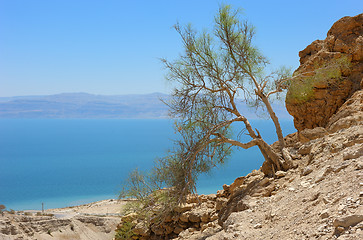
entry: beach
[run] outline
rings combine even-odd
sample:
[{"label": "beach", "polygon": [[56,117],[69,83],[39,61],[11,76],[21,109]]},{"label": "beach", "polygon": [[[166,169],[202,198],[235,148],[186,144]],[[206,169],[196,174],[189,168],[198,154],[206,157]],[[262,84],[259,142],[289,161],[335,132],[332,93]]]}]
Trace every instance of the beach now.
[{"label": "beach", "polygon": [[47,209],[43,211],[35,210],[30,210],[10,212],[5,212],[3,216],[0,215],[0,240],[27,239],[36,239],[41,240],[52,239],[93,240],[112,239],[114,235],[114,231],[119,223],[122,209],[127,202],[127,200],[108,199],[77,206],[53,209]]}]

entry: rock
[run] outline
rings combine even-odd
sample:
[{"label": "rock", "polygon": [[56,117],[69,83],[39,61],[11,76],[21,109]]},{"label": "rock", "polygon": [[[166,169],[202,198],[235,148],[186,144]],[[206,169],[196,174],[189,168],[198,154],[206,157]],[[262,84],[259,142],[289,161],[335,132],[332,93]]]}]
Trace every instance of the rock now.
[{"label": "rock", "polygon": [[286,172],[282,171],[278,171],[274,174],[278,177],[282,177],[286,176]]},{"label": "rock", "polygon": [[230,194],[233,194],[235,191],[237,189],[244,183],[245,179],[245,177],[239,177],[235,179],[235,180],[229,187]]},{"label": "rock", "polygon": [[[363,77],[362,44],[363,20],[363,13],[353,17],[345,17],[336,22],[329,31],[325,40],[319,40],[315,41],[299,53],[300,59],[300,67],[295,71],[294,75],[305,74],[305,76],[295,80],[302,82],[306,85],[311,84],[303,81],[308,77],[314,74],[313,71],[324,63],[330,62],[343,56],[347,56],[352,66],[349,71],[342,69],[339,70],[345,79],[341,81],[326,79],[313,83],[311,90],[311,99],[304,101],[299,101],[292,89],[288,90],[286,98],[286,106],[288,111],[294,118],[295,128],[300,132],[306,129],[312,129],[318,127],[326,127],[330,119],[350,96],[360,88],[360,84]],[[300,87],[295,91],[300,91]]]},{"label": "rock", "polygon": [[188,217],[190,222],[196,223],[201,221],[200,216],[200,214],[196,212],[192,212],[188,215],[190,216]]},{"label": "rock", "polygon": [[217,198],[216,203],[216,210],[218,211],[222,209],[222,208],[228,200],[227,198]]},{"label": "rock", "polygon": [[326,128],[320,127],[315,127],[317,128],[309,129],[305,129],[299,132],[299,135],[298,135],[301,142],[304,143],[315,139],[320,138],[328,134],[328,132],[324,129]]},{"label": "rock", "polygon": [[311,144],[305,144],[301,146],[298,151],[299,154],[304,155],[309,154],[311,150],[312,146]]},{"label": "rock", "polygon": [[264,187],[268,185],[269,183],[270,185],[270,179],[269,178],[266,178],[262,179],[259,183],[260,186]]},{"label": "rock", "polygon": [[342,163],[337,166],[333,169],[334,173],[337,173],[343,169],[349,166],[349,163],[345,162],[343,163]]},{"label": "rock", "polygon": [[150,234],[150,229],[143,223],[141,222],[137,224],[136,225],[133,230],[134,233],[138,235],[145,236],[149,236]]},{"label": "rock", "polygon": [[308,166],[304,168],[301,174],[301,176],[305,176],[309,174],[313,171],[313,167],[309,166]]},{"label": "rock", "polygon": [[343,160],[347,160],[359,158],[361,156],[363,156],[363,144],[360,148],[356,149],[348,149],[348,151],[344,152],[343,155]]},{"label": "rock", "polygon": [[312,201],[314,201],[318,199],[320,195],[320,192],[317,192],[313,193],[309,200]]},{"label": "rock", "polygon": [[184,229],[178,226],[176,226],[173,232],[177,234],[180,234]]},{"label": "rock", "polygon": [[256,229],[262,228],[262,224],[258,223],[254,225],[253,228]]},{"label": "rock", "polygon": [[151,231],[157,235],[163,235],[164,233],[164,229],[159,225],[153,225],[152,224]]},{"label": "rock", "polygon": [[186,212],[182,213],[179,217],[179,220],[183,222],[188,222],[189,221],[189,217],[188,213],[184,213]]},{"label": "rock", "polygon": [[200,218],[201,222],[207,223],[208,221],[209,223],[210,217],[210,216],[207,212],[203,212]]},{"label": "rock", "polygon": [[128,214],[122,217],[121,220],[121,221],[126,222],[131,222],[135,219],[137,218],[137,214],[135,213],[131,213],[129,214]]},{"label": "rock", "polygon": [[341,226],[337,226],[339,227],[336,227],[336,230],[341,233],[345,230],[345,228]]},{"label": "rock", "polygon": [[330,202],[328,198],[327,197],[323,197],[322,199],[325,204],[329,204]]},{"label": "rock", "polygon": [[194,204],[181,204],[177,206],[174,210],[179,213],[181,213],[191,210],[193,208]]},{"label": "rock", "polygon": [[330,166],[326,166],[328,167],[325,167],[321,170],[319,172],[316,177],[315,183],[317,183],[323,180],[329,173],[333,171],[333,168]]},{"label": "rock", "polygon": [[320,218],[324,219],[329,217],[329,211],[330,210],[327,209],[323,210],[320,214]]},{"label": "rock", "polygon": [[363,221],[363,215],[359,214],[354,214],[356,215],[352,215],[339,218],[335,219],[333,223],[333,226],[337,228],[338,226],[346,228],[352,226],[353,226]]}]

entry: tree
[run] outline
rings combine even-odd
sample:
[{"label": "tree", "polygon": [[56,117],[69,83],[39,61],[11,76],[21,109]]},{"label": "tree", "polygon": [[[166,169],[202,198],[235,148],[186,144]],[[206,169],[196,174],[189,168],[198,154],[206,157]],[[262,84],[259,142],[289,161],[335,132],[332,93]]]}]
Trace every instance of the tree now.
[{"label": "tree", "polygon": [[[176,61],[161,59],[168,72],[167,79],[175,85],[171,100],[165,103],[170,106],[170,115],[176,119],[175,129],[180,135],[175,141],[174,147],[167,156],[156,160],[155,165],[151,172],[147,174],[143,174],[137,170],[132,172],[119,198],[131,197],[138,199],[129,209],[144,217],[149,223],[154,222],[177,204],[184,202],[188,194],[197,192],[195,186],[199,174],[207,172],[217,165],[222,164],[230,154],[233,147],[240,147],[245,149],[255,146],[259,148],[265,159],[264,168],[265,175],[274,175],[274,171],[290,169],[291,165],[289,154],[284,148],[285,144],[279,120],[272,108],[270,101],[272,96],[282,92],[288,85],[290,74],[288,70],[283,68],[268,75],[264,74],[268,61],[252,43],[255,32],[254,27],[244,20],[240,19],[241,15],[239,10],[234,10],[228,5],[220,8],[215,20],[215,25],[212,33],[205,32],[199,33],[189,25],[182,27],[178,24],[174,26],[183,41],[184,51]],[[275,126],[279,144],[279,149],[273,149],[261,136],[258,130],[253,128],[238,106],[238,101],[244,101],[257,108],[262,107],[267,111]],[[233,138],[231,125],[241,123],[241,131],[246,131],[252,140],[246,143]]]},{"label": "tree", "polygon": [[[189,25],[183,28],[178,24],[174,27],[181,37],[185,52],[175,61],[171,62],[165,59],[161,59],[169,73],[166,78],[177,85],[173,91],[173,101],[169,103],[172,116],[179,119],[178,128],[183,130],[182,135],[198,135],[198,141],[194,145],[194,159],[198,155],[203,155],[203,161],[213,160],[214,155],[209,156],[209,151],[216,152],[222,149],[227,149],[231,146],[241,147],[246,149],[257,145],[265,159],[265,164],[269,165],[271,170],[264,172],[269,175],[278,170],[288,170],[291,166],[288,154],[284,149],[285,145],[283,135],[279,121],[270,103],[271,96],[281,93],[287,87],[287,83],[291,78],[289,71],[283,68],[268,75],[264,74],[268,61],[252,43],[255,32],[254,27],[245,20],[240,20],[240,10],[234,10],[229,6],[220,7],[219,12],[215,18],[215,25],[213,34],[206,32],[199,34]],[[264,141],[257,129],[254,130],[248,120],[238,108],[238,97],[242,97],[242,100],[255,106],[264,108],[274,123],[279,144],[279,151],[275,150]],[[234,122],[243,123],[243,127],[251,138],[251,142],[245,143],[228,137],[227,130]]]}]

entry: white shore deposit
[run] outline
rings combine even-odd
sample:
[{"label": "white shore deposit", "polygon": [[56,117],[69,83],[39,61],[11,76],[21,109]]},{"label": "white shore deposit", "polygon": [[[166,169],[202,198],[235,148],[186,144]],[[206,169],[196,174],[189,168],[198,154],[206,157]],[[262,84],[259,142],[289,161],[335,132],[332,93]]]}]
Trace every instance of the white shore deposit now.
[{"label": "white shore deposit", "polygon": [[120,212],[126,201],[122,200],[109,199],[82,205],[56,209],[48,209],[43,212],[34,210],[18,211],[13,213],[5,212],[3,216],[0,215],[0,240],[11,240],[30,239],[45,240],[49,239],[76,240],[104,240],[112,239],[115,233],[114,231],[117,225],[120,221]]}]

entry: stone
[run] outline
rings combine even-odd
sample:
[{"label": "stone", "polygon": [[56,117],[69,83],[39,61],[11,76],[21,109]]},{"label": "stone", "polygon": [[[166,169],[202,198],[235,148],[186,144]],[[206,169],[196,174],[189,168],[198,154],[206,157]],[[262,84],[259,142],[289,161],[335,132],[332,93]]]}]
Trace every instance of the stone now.
[{"label": "stone", "polygon": [[329,211],[330,210],[327,209],[323,210],[320,214],[320,218],[324,219],[329,217]]},{"label": "stone", "polygon": [[200,218],[201,221],[205,223],[209,222],[210,217],[208,213],[207,212],[203,212]]},{"label": "stone", "polygon": [[333,226],[337,228],[338,227],[340,226],[345,228],[356,225],[357,224],[363,221],[363,215],[359,214],[353,214],[355,215],[351,215],[335,219],[333,223]]},{"label": "stone", "polygon": [[306,155],[310,153],[312,146],[311,144],[306,144],[302,145],[298,150],[298,153],[302,155]]},{"label": "stone", "polygon": [[141,222],[137,224],[136,225],[132,231],[137,235],[145,236],[149,236],[150,234],[150,229],[143,223]]},{"label": "stone", "polygon": [[352,149],[354,150],[348,149],[348,151],[344,152],[343,155],[343,160],[346,160],[355,159],[361,156],[363,156],[363,144],[362,147],[358,149]]},{"label": "stone", "polygon": [[217,211],[221,210],[224,205],[228,200],[227,198],[217,198],[216,203],[216,209]]},{"label": "stone", "polygon": [[328,133],[325,128],[321,127],[315,127],[317,128],[309,129],[305,129],[299,132],[299,140],[303,143],[305,143],[315,139],[320,138],[328,134]]},{"label": "stone", "polygon": [[312,193],[314,194],[310,197],[310,201],[314,201],[318,199],[320,195],[320,192],[315,192],[317,193]]},{"label": "stone", "polygon": [[278,177],[282,177],[286,176],[286,172],[282,171],[278,171],[274,174]]},{"label": "stone", "polygon": [[304,168],[301,174],[303,176],[305,176],[309,174],[313,171],[313,167],[309,166],[308,166]]},{"label": "stone", "polygon": [[327,197],[323,197],[322,199],[325,204],[329,204],[330,202],[328,198]]},{"label": "stone", "polygon": [[343,169],[349,166],[349,163],[345,162],[343,163],[342,163],[337,166],[333,169],[334,173],[337,173]]},{"label": "stone", "polygon": [[194,212],[190,212],[189,216],[188,218],[190,222],[196,223],[201,221],[199,213]]},{"label": "stone", "polygon": [[256,229],[262,228],[262,224],[258,223],[254,225],[253,228]]},{"label": "stone", "polygon": [[331,166],[327,166],[325,167],[321,170],[320,170],[315,179],[316,179],[315,182],[316,183],[317,183],[323,180],[329,173],[333,171],[333,168]]},{"label": "stone", "polygon": [[179,213],[181,213],[191,210],[194,206],[194,204],[181,204],[177,206],[174,210]]},{"label": "stone", "polygon": [[174,233],[179,234],[180,234],[184,229],[179,226],[176,226],[173,231]]},{"label": "stone", "polygon": [[188,213],[185,212],[183,213],[179,216],[179,220],[183,222],[188,222],[189,220],[189,218]]}]

